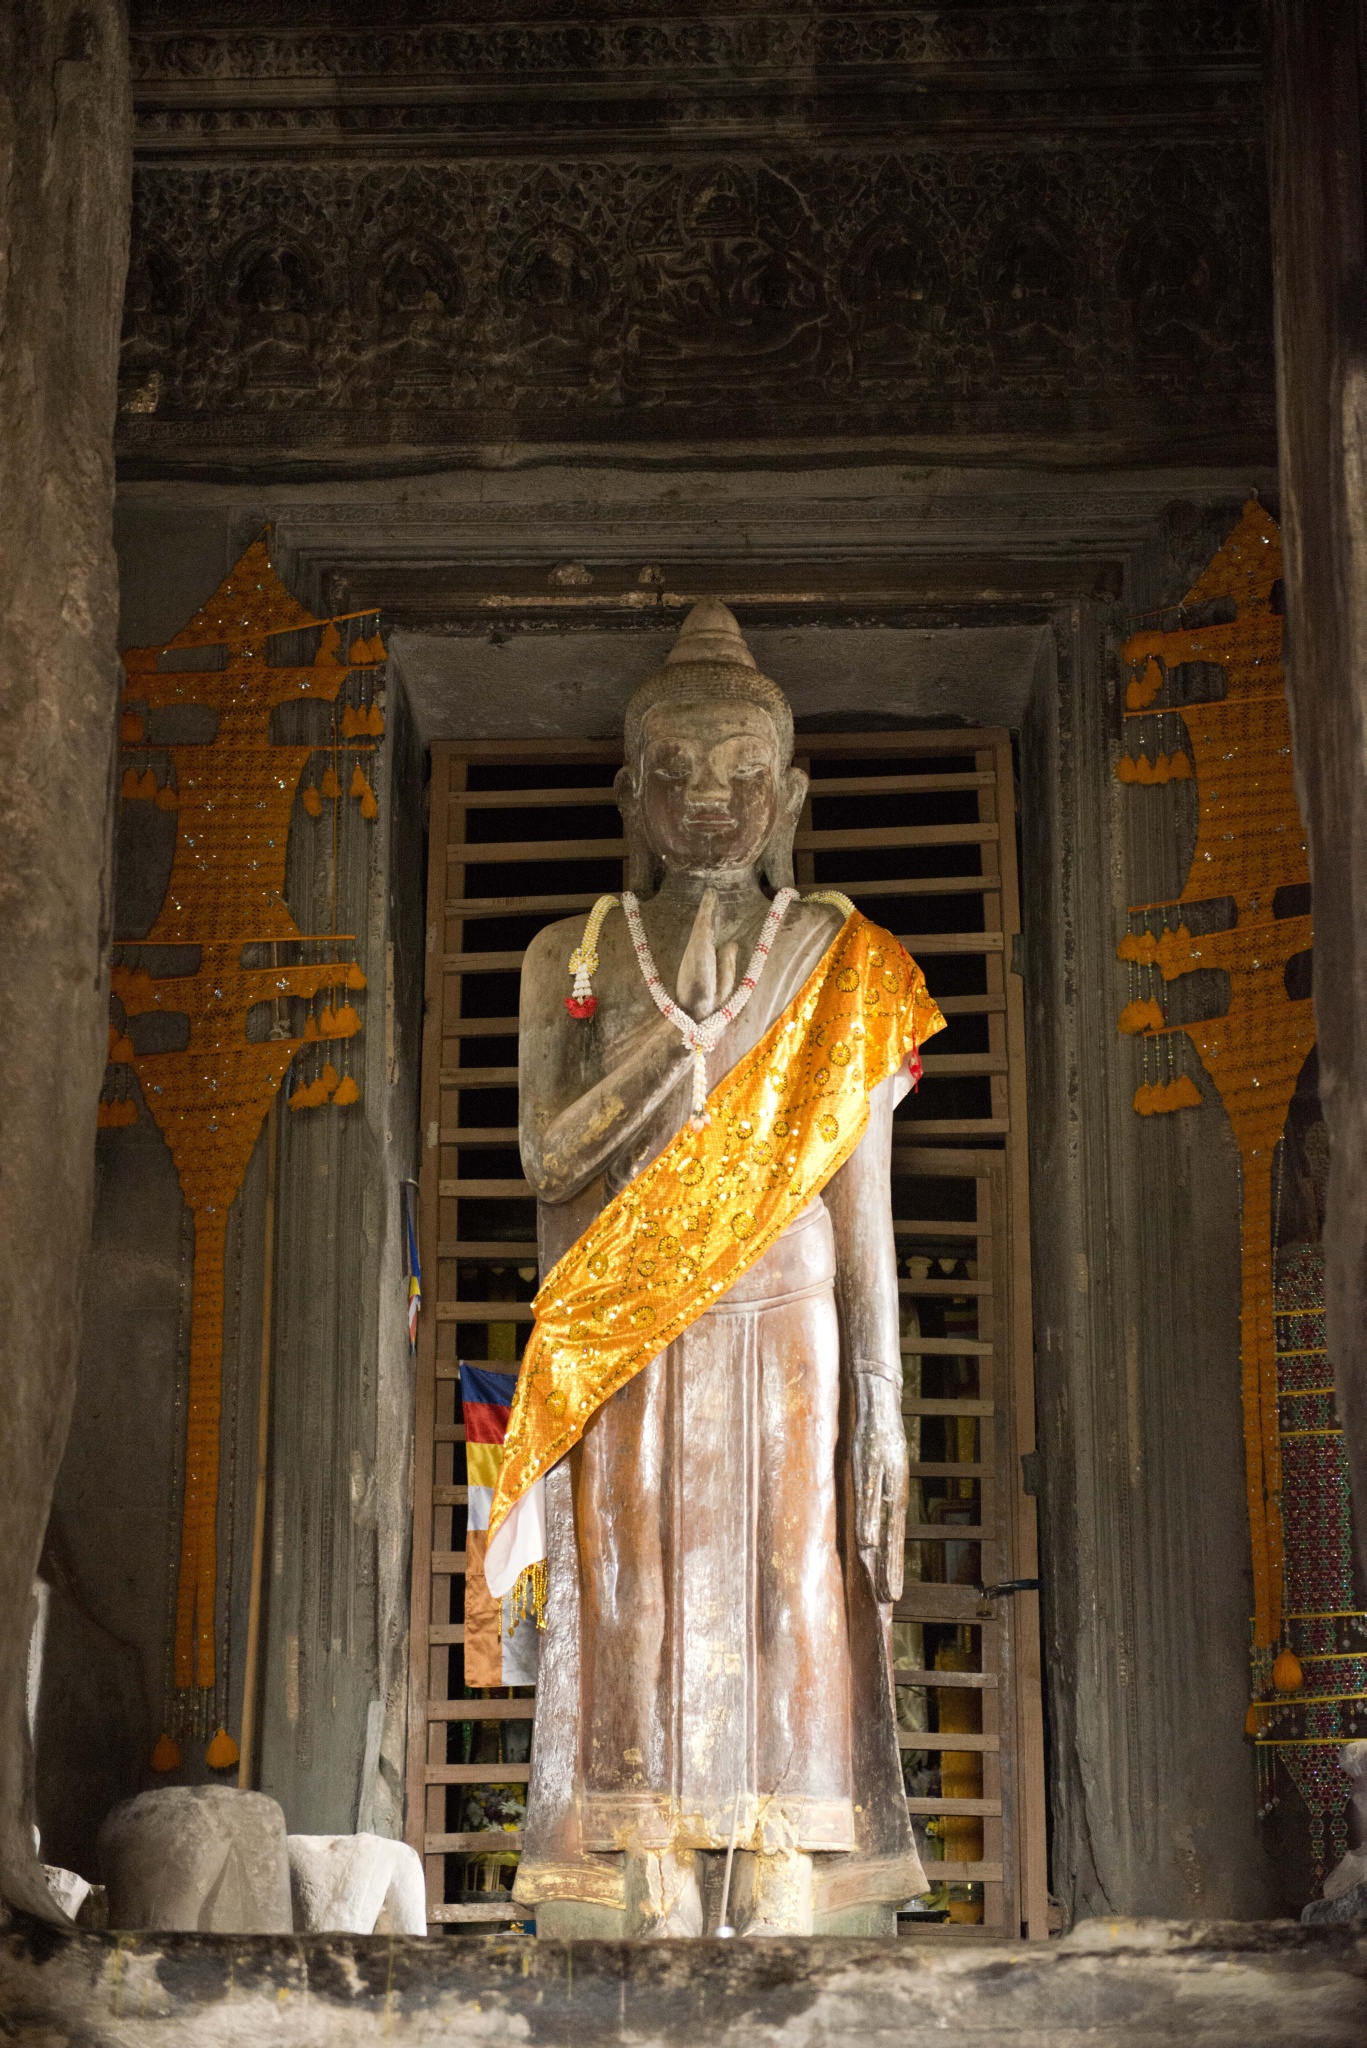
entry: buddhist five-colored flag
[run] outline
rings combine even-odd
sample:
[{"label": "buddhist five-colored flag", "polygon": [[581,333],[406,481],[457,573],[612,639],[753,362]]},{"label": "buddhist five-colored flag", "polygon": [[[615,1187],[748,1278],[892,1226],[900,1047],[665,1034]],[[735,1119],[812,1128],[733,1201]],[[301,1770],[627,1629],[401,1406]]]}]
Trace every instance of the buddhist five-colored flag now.
[{"label": "buddhist five-colored flag", "polygon": [[536,1683],[539,1648],[535,1617],[529,1614],[513,1618],[504,1610],[512,1604],[495,1600],[488,1591],[484,1571],[491,1507],[504,1453],[504,1439],[518,1377],[516,1369],[505,1372],[483,1364],[462,1362],[459,1367],[465,1432],[468,1499],[466,1546],[464,1666],[465,1684],[476,1688]]}]

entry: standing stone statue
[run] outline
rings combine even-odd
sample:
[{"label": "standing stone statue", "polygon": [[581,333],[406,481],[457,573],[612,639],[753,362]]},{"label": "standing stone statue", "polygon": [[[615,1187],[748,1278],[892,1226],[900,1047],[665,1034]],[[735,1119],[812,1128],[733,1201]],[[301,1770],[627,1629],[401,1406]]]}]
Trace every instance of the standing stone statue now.
[{"label": "standing stone statue", "polygon": [[792,889],[792,844],[807,778],[792,766],[793,720],[785,696],[757,667],[725,605],[696,605],[665,663],[628,704],[618,797],[626,824],[632,892],[542,931],[526,955],[521,1000],[521,1153],[538,1201],[542,1285],[494,1501],[486,1574],[491,1592],[544,1605],[545,1630],[527,1830],[515,1894],[547,1934],[699,1935],[717,1925],[728,1850],[735,1848],[725,1915],[741,1933],[894,1932],[896,1905],[926,1889],[905,1806],[889,1659],[891,1604],[900,1591],[907,1487],[897,1282],[889,1184],[893,1108],[920,1073],[916,1045],[943,1023],[906,951],[840,898],[800,901]]}]

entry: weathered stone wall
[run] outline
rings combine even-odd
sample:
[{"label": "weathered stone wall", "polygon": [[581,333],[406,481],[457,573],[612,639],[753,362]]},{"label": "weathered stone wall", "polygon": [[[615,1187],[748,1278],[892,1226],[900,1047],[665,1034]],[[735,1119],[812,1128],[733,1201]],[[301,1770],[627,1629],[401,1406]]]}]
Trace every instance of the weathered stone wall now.
[{"label": "weathered stone wall", "polygon": [[32,1581],[71,1406],[83,1267],[91,1213],[96,1105],[106,1052],[110,871],[109,828],[116,678],[114,651],[115,581],[110,536],[118,317],[126,261],[131,122],[123,22],[117,0],[15,0],[0,12],[0,551],[6,586],[0,617],[0,846],[0,1070],[5,1088],[0,1168],[0,1396],[4,1441],[0,1526],[0,1889],[9,1900],[52,1912],[32,1856],[25,1677]]}]

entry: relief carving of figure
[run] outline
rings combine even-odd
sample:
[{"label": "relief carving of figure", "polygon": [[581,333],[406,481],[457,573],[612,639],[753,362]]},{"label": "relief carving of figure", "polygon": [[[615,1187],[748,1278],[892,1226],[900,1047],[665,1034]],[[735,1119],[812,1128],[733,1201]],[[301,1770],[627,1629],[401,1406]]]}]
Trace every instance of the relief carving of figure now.
[{"label": "relief carving of figure", "polygon": [[898,1300],[889,1184],[893,1109],[920,1073],[917,1044],[943,1023],[910,956],[842,899],[796,897],[791,850],[807,777],[792,766],[793,718],[780,689],[760,673],[725,605],[695,606],[666,662],[628,704],[618,798],[626,820],[632,891],[541,932],[523,966],[520,1057],[522,1159],[538,1197],[542,1284],[494,1498],[485,1576],[491,1593],[545,1604],[536,1742],[517,1894],[547,1934],[701,1934],[716,1927],[730,1858],[727,1916],[740,1933],[894,1932],[896,1906],[925,1889],[904,1798],[889,1657],[891,1604],[900,1593],[907,1491]]}]

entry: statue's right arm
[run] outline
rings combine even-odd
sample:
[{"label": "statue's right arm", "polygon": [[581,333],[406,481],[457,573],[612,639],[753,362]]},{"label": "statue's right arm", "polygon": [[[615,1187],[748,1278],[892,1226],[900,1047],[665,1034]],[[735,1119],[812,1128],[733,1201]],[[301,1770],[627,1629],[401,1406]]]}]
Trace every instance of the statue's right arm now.
[{"label": "statue's right arm", "polygon": [[522,974],[519,1031],[520,1140],[524,1170],[539,1199],[553,1203],[568,1200],[595,1178],[632,1139],[691,1068],[691,1056],[673,1026],[657,1015],[613,1048],[612,1065],[603,1072],[600,1032],[569,1017],[563,1001],[566,985],[564,927],[553,927],[539,934],[527,951]]}]

